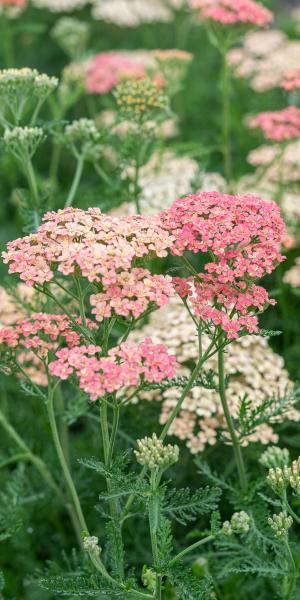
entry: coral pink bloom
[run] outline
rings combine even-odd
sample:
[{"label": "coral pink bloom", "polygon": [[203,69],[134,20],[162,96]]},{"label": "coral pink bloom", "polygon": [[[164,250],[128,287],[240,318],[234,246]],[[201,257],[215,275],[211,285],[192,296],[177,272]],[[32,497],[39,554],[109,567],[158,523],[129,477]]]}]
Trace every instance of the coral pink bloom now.
[{"label": "coral pink bloom", "polygon": [[273,19],[273,15],[272,12],[253,0],[191,0],[192,8],[199,9],[201,18],[208,19],[218,22],[224,25],[232,25],[237,23],[241,23],[263,27],[271,23]]},{"label": "coral pink bloom", "polygon": [[119,82],[122,78],[126,77],[137,78],[145,76],[145,67],[139,62],[129,57],[125,53],[119,52],[108,52],[104,53],[99,53],[89,60],[86,66],[86,87],[89,94],[104,94],[112,90]]},{"label": "coral pink bloom", "polygon": [[177,276],[174,281],[177,292],[191,303],[195,313],[202,320],[221,327],[229,338],[236,338],[243,329],[251,333],[257,331],[258,326],[256,314],[263,311],[268,304],[273,304],[264,288],[256,285],[255,281],[267,273],[271,273],[278,263],[284,259],[280,252],[280,245],[285,234],[285,228],[278,205],[273,202],[265,202],[261,198],[251,195],[223,195],[216,192],[204,192],[176,200],[170,209],[161,213],[161,219],[165,226],[175,239],[170,249],[172,254],[182,256],[185,251],[210,253],[211,260],[204,265],[205,272],[194,276],[193,286],[190,277],[182,281]]},{"label": "coral pink bloom", "polygon": [[288,91],[300,91],[300,69],[296,69],[298,70],[291,71],[285,74],[283,81],[281,83],[281,87]]},{"label": "coral pink bloom", "polygon": [[300,109],[294,106],[290,106],[282,110],[265,112],[261,112],[250,120],[249,125],[252,128],[260,128],[264,135],[265,139],[280,142],[300,137]]},{"label": "coral pink bloom", "polygon": [[80,346],[73,348],[66,348],[59,350],[56,354],[57,359],[48,365],[51,374],[65,380],[74,373],[78,378],[80,387],[89,395],[91,400],[95,401],[106,393],[113,393],[128,387],[135,387],[144,382],[159,382],[175,376],[175,369],[179,366],[175,356],[168,354],[167,348],[163,344],[156,345],[152,343],[151,339],[147,338],[137,346],[127,342],[110,350],[109,356],[97,358],[98,346]]},{"label": "coral pink bloom", "polygon": [[25,9],[28,3],[27,0],[0,0],[0,7],[15,7],[19,9]]}]

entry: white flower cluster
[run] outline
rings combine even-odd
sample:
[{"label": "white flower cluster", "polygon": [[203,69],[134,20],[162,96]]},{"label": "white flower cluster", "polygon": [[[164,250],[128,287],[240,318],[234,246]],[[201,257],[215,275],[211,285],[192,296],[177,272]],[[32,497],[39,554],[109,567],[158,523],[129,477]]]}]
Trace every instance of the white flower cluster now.
[{"label": "white flower cluster", "polygon": [[229,53],[229,60],[236,76],[240,77],[247,78],[252,88],[257,91],[264,91],[279,86],[287,70],[292,71],[299,68],[300,40],[290,39],[281,31],[271,30],[269,31],[261,31],[249,32],[244,38],[242,47],[232,49]]},{"label": "white flower cluster", "polygon": [[[258,336],[246,336],[235,341],[228,346],[225,356],[225,370],[229,377],[227,396],[231,414],[237,417],[241,399],[246,395],[252,406],[257,408],[265,398],[283,396],[292,388],[282,357],[278,355],[269,347],[266,339]],[[176,435],[180,440],[185,440],[190,451],[195,454],[202,451],[206,445],[215,445],[220,430],[227,436],[226,424],[218,391],[195,386],[184,400],[180,413],[171,426],[170,435]],[[178,375],[189,376],[191,367],[198,355],[197,337],[194,324],[180,299],[174,298],[169,304],[152,314],[147,325],[131,334],[131,339],[138,341],[150,336],[155,343],[164,343],[170,352],[176,356],[181,368],[177,371]],[[270,425],[262,424],[257,427],[255,432],[243,440],[244,444],[258,441],[265,444],[278,442],[278,436]],[[181,392],[179,388],[170,388],[164,392],[160,422],[164,424],[175,405]],[[292,407],[286,407],[281,419],[300,420],[300,412]],[[140,395],[141,400],[161,400],[161,391],[143,391]],[[213,355],[206,364],[206,368],[217,372],[217,358]],[[209,346],[209,339],[203,335],[203,351]]]},{"label": "white flower cluster", "polygon": [[285,272],[283,279],[284,282],[290,285],[295,288],[300,288],[300,257],[296,258],[295,263],[289,270]]},{"label": "white flower cluster", "polygon": [[286,540],[288,536],[288,531],[293,524],[293,520],[291,516],[289,516],[284,512],[280,512],[279,514],[275,514],[271,517],[268,518],[268,523],[274,532],[275,537],[282,540]]},{"label": "white flower cluster", "polygon": [[25,67],[25,68],[18,69],[12,68],[0,70],[0,94],[1,98],[7,98],[8,102],[16,96],[22,100],[24,100],[24,96],[28,95],[40,98],[46,98],[58,85],[58,79],[55,77],[50,77],[46,74],[40,73],[35,69]]},{"label": "white flower cluster", "polygon": [[83,540],[83,548],[90,554],[92,554],[96,556],[99,556],[101,549],[99,546],[99,541],[98,537],[94,536],[85,536]]},{"label": "white flower cluster", "polygon": [[17,156],[22,156],[25,152],[30,158],[34,155],[38,147],[42,142],[45,138],[44,132],[41,128],[37,127],[15,127],[11,129],[5,129],[3,139],[6,148],[12,152]]},{"label": "white flower cluster", "polygon": [[185,4],[185,0],[97,0],[93,0],[93,5],[92,14],[94,18],[115,24],[121,27],[135,27],[143,23],[170,22],[174,19],[173,9],[179,8]]},{"label": "white flower cluster", "polygon": [[[140,169],[139,178],[139,185],[141,189],[140,204],[142,214],[155,214],[162,210],[171,206],[175,198],[191,192],[195,189],[199,191],[203,189],[210,191],[216,190],[221,192],[225,192],[226,184],[222,176],[217,173],[202,173],[197,162],[193,159],[187,156],[178,156],[173,152],[168,150],[163,153],[155,152],[148,163]],[[133,204],[125,203],[116,210],[113,214],[134,214],[135,208]],[[132,176],[132,170],[128,169],[124,172],[124,176]]]},{"label": "white flower cluster", "polygon": [[73,12],[74,10],[78,10],[90,3],[90,0],[32,0],[32,4],[37,8],[46,9],[54,13]]},{"label": "white flower cluster", "polygon": [[137,460],[141,465],[146,466],[151,470],[158,468],[159,469],[164,470],[173,464],[176,463],[179,457],[179,450],[178,446],[169,444],[164,446],[162,442],[157,437],[155,433],[150,437],[146,437],[140,440],[137,440],[138,450],[134,451]]},{"label": "white flower cluster", "polygon": [[80,58],[84,53],[89,36],[89,25],[81,20],[71,17],[63,17],[57,21],[51,32],[53,38],[62,49],[71,59]]}]

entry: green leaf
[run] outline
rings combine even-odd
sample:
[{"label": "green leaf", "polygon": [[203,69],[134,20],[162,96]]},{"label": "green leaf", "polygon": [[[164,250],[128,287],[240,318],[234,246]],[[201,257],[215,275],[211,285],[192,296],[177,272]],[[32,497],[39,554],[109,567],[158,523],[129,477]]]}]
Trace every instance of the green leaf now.
[{"label": "green leaf", "polygon": [[208,600],[209,597],[213,590],[212,578],[208,577],[196,577],[190,569],[181,565],[171,569],[168,574],[169,578],[177,593],[180,600]]},{"label": "green leaf", "polygon": [[221,492],[220,488],[207,486],[205,488],[201,488],[192,494],[189,488],[184,488],[177,490],[172,490],[166,494],[163,508],[164,512],[168,514],[177,521],[184,525],[195,520],[197,516],[205,514],[216,509],[221,496]]}]

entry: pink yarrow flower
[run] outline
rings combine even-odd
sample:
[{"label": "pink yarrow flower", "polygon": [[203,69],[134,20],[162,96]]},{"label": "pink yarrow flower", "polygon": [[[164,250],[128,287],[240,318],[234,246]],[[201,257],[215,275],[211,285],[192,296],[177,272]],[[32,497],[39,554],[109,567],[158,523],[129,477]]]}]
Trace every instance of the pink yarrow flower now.
[{"label": "pink yarrow flower", "polygon": [[211,259],[204,265],[205,272],[181,281],[177,276],[174,280],[175,288],[181,296],[188,299],[197,315],[204,321],[209,321],[223,329],[230,339],[236,337],[243,330],[253,333],[257,331],[258,325],[256,314],[264,310],[268,304],[275,304],[269,298],[266,290],[256,284],[256,280],[269,273],[284,259],[280,252],[280,245],[285,233],[285,228],[278,205],[273,202],[265,202],[261,198],[251,195],[223,195],[216,192],[205,192],[185,197],[175,201],[170,209],[160,214],[166,228],[174,235],[175,239],[170,249],[172,254],[180,256],[186,251],[210,253]]},{"label": "pink yarrow flower", "polygon": [[285,75],[281,83],[281,87],[288,91],[300,91],[300,69],[296,69],[285,74]]},{"label": "pink yarrow flower", "polygon": [[100,348],[96,346],[81,346],[73,348],[66,348],[59,350],[56,354],[57,359],[48,365],[51,374],[64,380],[75,374],[78,379],[80,388],[86,392],[93,402],[102,397],[107,393],[111,394],[120,390],[130,387],[137,387],[143,382],[159,382],[165,379],[174,377],[176,369],[178,365],[175,356],[170,355],[164,345],[156,345],[152,343],[151,339],[147,338],[140,345],[134,345],[126,342],[109,351],[109,355],[105,357],[97,357]]},{"label": "pink yarrow flower", "polygon": [[104,94],[110,91],[124,78],[137,78],[144,77],[146,74],[144,66],[142,63],[129,57],[127,53],[117,52],[106,52],[97,54],[87,62],[85,70],[86,74],[86,88],[89,94]]},{"label": "pink yarrow flower", "polygon": [[240,23],[262,27],[269,25],[273,21],[273,16],[272,12],[253,0],[191,0],[192,7],[199,10],[201,19],[210,19],[225,25],[232,25]]},{"label": "pink yarrow flower", "polygon": [[250,119],[249,124],[250,128],[257,128],[261,129],[264,135],[265,139],[280,142],[293,139],[300,137],[300,109],[294,106],[290,106],[282,110],[276,111],[263,112]]},{"label": "pink yarrow flower", "polygon": [[4,262],[9,264],[9,273],[17,273],[28,285],[43,284],[52,280],[57,272],[65,276],[71,275],[79,269],[82,276],[102,290],[97,294],[93,294],[91,299],[97,319],[101,320],[111,315],[113,310],[116,314],[139,316],[147,307],[147,303],[153,302],[160,306],[164,304],[173,291],[170,277],[161,275],[152,275],[149,270],[134,267],[135,261],[150,255],[161,257],[167,256],[173,236],[163,227],[159,216],[135,216],[116,218],[103,214],[97,207],[86,210],[70,208],[45,214],[43,223],[35,233],[9,243],[3,255]]}]

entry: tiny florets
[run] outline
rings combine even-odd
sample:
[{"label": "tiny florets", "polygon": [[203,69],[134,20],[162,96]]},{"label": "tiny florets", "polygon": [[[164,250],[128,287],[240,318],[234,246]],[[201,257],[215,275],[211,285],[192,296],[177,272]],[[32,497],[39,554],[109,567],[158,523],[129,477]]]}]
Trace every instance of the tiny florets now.
[{"label": "tiny florets", "polygon": [[243,534],[248,533],[250,529],[251,519],[249,515],[244,511],[235,512],[232,516],[230,521],[225,521],[223,524],[222,531],[226,536],[231,535],[234,533],[239,534]]},{"label": "tiny florets", "polygon": [[220,23],[223,25],[232,25],[240,23],[247,25],[253,25],[263,27],[270,24],[273,20],[273,16],[272,12],[253,0],[191,0],[191,6],[200,12],[200,18],[205,19],[210,19]]},{"label": "tiny florets", "polygon": [[11,129],[5,129],[3,137],[3,141],[6,148],[18,156],[19,156],[25,153],[30,157],[34,155],[39,145],[44,141],[45,137],[44,133],[42,129],[38,127],[15,127]]},{"label": "tiny florets", "polygon": [[134,80],[127,79],[119,83],[114,92],[118,109],[121,115],[130,120],[145,120],[153,119],[155,116],[167,111],[169,106],[169,101],[167,96],[157,83],[149,78],[146,77]]},{"label": "tiny florets", "polygon": [[280,142],[300,137],[300,109],[294,106],[290,106],[286,108],[278,111],[273,111],[263,112],[250,119],[249,124],[250,128],[259,128],[263,132],[265,139]]},{"label": "tiny florets", "polygon": [[146,437],[137,441],[138,449],[134,451],[138,462],[143,466],[147,466],[150,470],[157,469],[165,470],[166,469],[177,461],[179,456],[179,450],[178,446],[169,444],[165,446],[163,444],[157,437],[155,433],[150,437]]},{"label": "tiny florets", "polygon": [[75,373],[79,381],[79,387],[87,393],[93,402],[107,393],[112,393],[128,387],[138,387],[143,381],[150,382],[159,382],[174,376],[177,365],[176,357],[169,354],[163,345],[154,345],[149,338],[138,345],[133,345],[129,343],[124,343],[110,350],[107,356],[98,358],[101,347],[92,345],[69,348],[63,348],[56,353],[57,360],[50,363],[49,370],[53,375],[65,380]]}]

